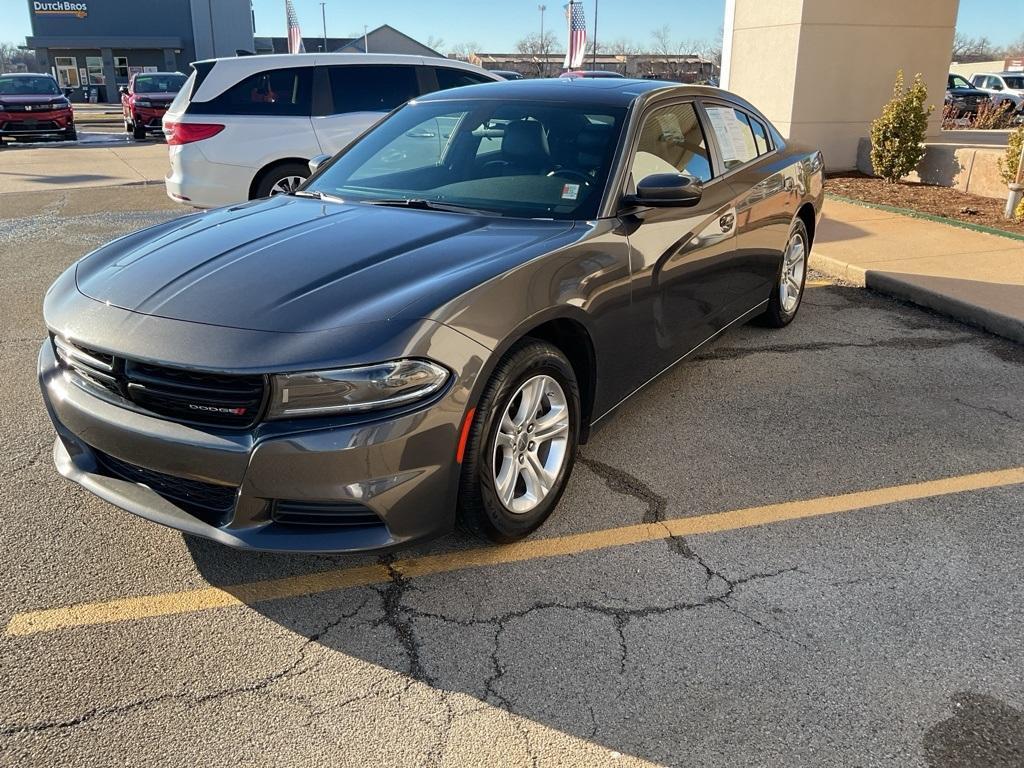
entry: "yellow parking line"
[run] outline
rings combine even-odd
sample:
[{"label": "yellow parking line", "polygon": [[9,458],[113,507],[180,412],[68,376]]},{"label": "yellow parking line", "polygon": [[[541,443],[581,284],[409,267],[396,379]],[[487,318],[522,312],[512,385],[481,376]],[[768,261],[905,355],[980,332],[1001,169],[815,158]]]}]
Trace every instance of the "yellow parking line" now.
[{"label": "yellow parking line", "polygon": [[572,554],[681,536],[711,533],[870,508],[888,504],[1024,483],[1024,466],[971,474],[903,485],[668,520],[664,522],[633,525],[559,537],[535,539],[501,547],[489,547],[397,560],[390,568],[377,564],[233,585],[119,599],[15,614],[6,628],[7,636],[30,635],[54,630],[197,612],[387,582],[395,573],[408,578]]}]

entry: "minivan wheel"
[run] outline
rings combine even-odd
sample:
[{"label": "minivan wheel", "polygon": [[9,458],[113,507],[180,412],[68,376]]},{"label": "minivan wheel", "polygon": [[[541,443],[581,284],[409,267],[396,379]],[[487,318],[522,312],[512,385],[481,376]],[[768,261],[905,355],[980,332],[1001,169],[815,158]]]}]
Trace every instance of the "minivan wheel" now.
[{"label": "minivan wheel", "polygon": [[810,242],[805,225],[801,219],[797,218],[792,225],[778,273],[769,298],[768,308],[758,319],[762,325],[779,328],[786,326],[795,318],[804,294],[810,249]]},{"label": "minivan wheel", "polygon": [[287,163],[275,167],[264,174],[256,188],[255,197],[259,198],[292,192],[311,175],[307,164],[293,163]]},{"label": "minivan wheel", "polygon": [[482,394],[471,429],[464,458],[460,491],[460,516],[467,527],[499,543],[508,543],[525,537],[543,523],[557,505],[573,467],[580,428],[580,404],[577,380],[571,365],[559,349],[543,341],[526,339],[511,349],[498,365]]}]

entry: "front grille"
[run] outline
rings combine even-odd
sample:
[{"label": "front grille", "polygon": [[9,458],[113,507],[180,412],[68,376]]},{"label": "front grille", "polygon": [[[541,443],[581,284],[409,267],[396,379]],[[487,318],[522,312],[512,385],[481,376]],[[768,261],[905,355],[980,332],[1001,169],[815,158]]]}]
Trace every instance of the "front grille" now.
[{"label": "front grille", "polygon": [[102,474],[147,486],[156,493],[188,512],[211,524],[222,525],[228,521],[234,508],[237,491],[235,487],[217,485],[170,475],[141,467],[114,457],[92,448]]},{"label": "front grille", "polygon": [[203,372],[149,364],[94,350],[54,336],[53,341],[55,352],[62,365],[86,384],[129,401],[145,411],[177,422],[235,428],[245,428],[254,424],[261,413],[267,388],[265,377],[257,375],[233,375]]},{"label": "front grille", "polygon": [[59,130],[58,124],[52,120],[39,120],[37,121],[28,120],[24,121],[6,121],[0,129],[7,133],[50,131]]},{"label": "front grille", "polygon": [[356,502],[314,502],[283,500],[277,500],[272,504],[271,517],[275,523],[291,525],[312,526],[357,527],[380,526],[384,524],[380,517],[371,510]]}]

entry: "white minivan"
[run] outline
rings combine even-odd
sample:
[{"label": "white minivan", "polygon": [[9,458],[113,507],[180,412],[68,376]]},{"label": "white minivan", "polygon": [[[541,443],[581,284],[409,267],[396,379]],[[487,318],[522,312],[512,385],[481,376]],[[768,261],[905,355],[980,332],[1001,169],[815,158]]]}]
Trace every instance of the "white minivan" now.
[{"label": "white minivan", "polygon": [[165,180],[168,197],[195,207],[213,207],[290,191],[310,175],[308,161],[318,155],[333,155],[396,107],[422,94],[455,87],[502,80],[483,69],[460,61],[409,55],[319,53],[315,54],[248,56],[200,61],[192,64],[194,70],[163,118],[163,128],[169,146],[170,170]]}]

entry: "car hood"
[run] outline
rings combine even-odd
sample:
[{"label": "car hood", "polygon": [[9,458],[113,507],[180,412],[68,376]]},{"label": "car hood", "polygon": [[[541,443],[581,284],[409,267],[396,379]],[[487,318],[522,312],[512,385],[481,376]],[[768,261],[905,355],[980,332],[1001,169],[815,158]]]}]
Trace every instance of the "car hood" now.
[{"label": "car hood", "polygon": [[15,95],[0,95],[0,105],[48,104],[63,98],[60,94],[43,95],[23,94]]},{"label": "car hood", "polygon": [[549,242],[572,231],[572,222],[536,221],[330,202],[280,195],[270,199],[188,216],[128,235],[98,249],[81,260],[76,269],[77,290],[96,300],[135,312],[191,322],[262,331],[307,332],[391,319],[413,302],[436,296],[438,305],[472,287],[556,246]]}]

